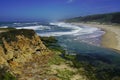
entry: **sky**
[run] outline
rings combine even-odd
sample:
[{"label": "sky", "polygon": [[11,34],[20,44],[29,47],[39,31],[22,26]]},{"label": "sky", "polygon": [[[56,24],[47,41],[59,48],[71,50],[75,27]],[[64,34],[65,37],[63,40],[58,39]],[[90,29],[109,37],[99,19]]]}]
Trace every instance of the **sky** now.
[{"label": "sky", "polygon": [[92,14],[111,13],[109,12],[120,12],[120,0],[0,0],[0,21],[31,21],[48,20],[58,20],[68,18],[76,17],[80,16],[84,16]]}]

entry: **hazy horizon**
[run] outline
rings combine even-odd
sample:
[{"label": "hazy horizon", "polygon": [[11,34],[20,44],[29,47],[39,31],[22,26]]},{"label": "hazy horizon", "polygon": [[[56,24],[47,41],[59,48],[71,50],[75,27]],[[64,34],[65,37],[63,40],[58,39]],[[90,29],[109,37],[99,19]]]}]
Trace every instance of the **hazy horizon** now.
[{"label": "hazy horizon", "polygon": [[1,0],[0,3],[0,12],[1,10],[0,17],[0,21],[42,21],[40,20],[47,21],[54,21],[63,19],[68,18],[76,17],[80,16],[84,16],[94,14],[110,13],[113,12],[120,12],[120,4],[119,6],[120,0],[88,0],[29,0],[31,1],[23,0]]}]

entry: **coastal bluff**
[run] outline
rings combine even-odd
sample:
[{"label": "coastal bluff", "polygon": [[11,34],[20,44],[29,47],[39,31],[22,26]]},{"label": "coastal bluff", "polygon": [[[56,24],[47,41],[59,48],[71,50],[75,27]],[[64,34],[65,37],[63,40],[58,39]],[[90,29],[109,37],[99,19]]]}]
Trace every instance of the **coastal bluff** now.
[{"label": "coastal bluff", "polygon": [[[43,43],[40,38],[34,31],[35,30],[29,30],[23,29],[15,30],[17,29],[13,30],[12,30],[5,32],[0,33],[0,69],[4,71],[2,72],[3,74],[5,69],[5,72],[9,72],[17,77],[19,77],[19,79],[25,79],[26,76],[26,75],[28,76],[32,76],[32,73],[30,73],[27,69],[28,67],[31,68],[30,71],[33,69],[30,67],[34,66],[38,66],[36,65],[40,64],[38,65],[45,64],[46,60],[50,57],[47,55],[50,55],[52,53]],[[25,73],[25,70],[27,70],[27,71]],[[26,79],[30,79],[28,78],[26,78]],[[27,72],[28,72],[28,74],[26,73]]]}]

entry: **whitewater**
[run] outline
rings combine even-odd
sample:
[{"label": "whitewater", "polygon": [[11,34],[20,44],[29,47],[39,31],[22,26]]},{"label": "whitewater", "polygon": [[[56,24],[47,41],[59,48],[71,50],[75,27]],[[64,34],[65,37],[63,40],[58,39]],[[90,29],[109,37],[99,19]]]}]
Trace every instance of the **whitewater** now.
[{"label": "whitewater", "polygon": [[[53,36],[58,36],[69,35],[78,36],[87,35],[88,34],[89,36],[86,36],[86,38],[92,37],[96,37],[100,36],[104,34],[104,30],[103,32],[101,29],[89,27],[87,26],[79,26],[73,25],[69,23],[60,22],[56,22],[54,23],[49,23],[49,25],[41,25],[39,24],[31,26],[26,26],[26,25],[19,27],[15,27],[18,29],[31,29],[36,30],[39,35],[42,36],[48,36],[46,37]],[[94,35],[92,33],[96,33]],[[21,23],[17,24],[20,25],[20,24]],[[18,23],[13,23],[16,24]],[[31,23],[26,23],[29,24]],[[93,35],[89,35],[90,34],[91,34]]]},{"label": "whitewater", "polygon": [[100,41],[101,41],[100,39],[101,37],[105,32],[98,28],[95,28],[87,26],[79,26],[68,23],[60,22],[58,22],[44,23],[45,24],[37,22],[25,23],[25,22],[23,23],[13,23],[7,24],[3,25],[5,24],[0,25],[1,28],[13,27],[17,29],[31,29],[35,30],[38,35],[47,37],[52,36],[54,36],[58,38],[61,37],[65,37],[63,38],[67,37],[66,41],[68,38],[69,37],[70,38],[69,41],[72,40],[86,43],[94,45],[100,46]]}]

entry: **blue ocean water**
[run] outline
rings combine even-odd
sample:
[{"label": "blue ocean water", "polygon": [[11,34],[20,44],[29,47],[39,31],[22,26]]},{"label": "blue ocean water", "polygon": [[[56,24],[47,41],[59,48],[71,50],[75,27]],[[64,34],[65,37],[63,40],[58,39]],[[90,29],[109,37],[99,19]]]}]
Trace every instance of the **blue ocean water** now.
[{"label": "blue ocean water", "polygon": [[101,60],[101,57],[107,59],[113,63],[117,64],[115,65],[120,65],[120,56],[119,52],[117,52],[113,50],[105,48],[104,49],[101,45],[101,36],[104,35],[105,32],[100,29],[96,28],[94,28],[87,26],[78,26],[67,23],[61,22],[48,23],[38,22],[21,22],[17,23],[13,22],[8,22],[6,23],[0,23],[0,26],[1,28],[12,27],[19,29],[32,29],[36,31],[38,35],[43,36],[55,36],[57,40],[58,38],[58,43],[67,51],[68,51],[69,54],[77,54],[75,53],[89,56],[96,58],[100,58]]}]

